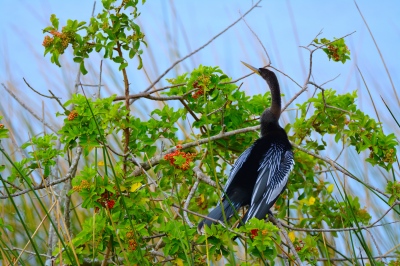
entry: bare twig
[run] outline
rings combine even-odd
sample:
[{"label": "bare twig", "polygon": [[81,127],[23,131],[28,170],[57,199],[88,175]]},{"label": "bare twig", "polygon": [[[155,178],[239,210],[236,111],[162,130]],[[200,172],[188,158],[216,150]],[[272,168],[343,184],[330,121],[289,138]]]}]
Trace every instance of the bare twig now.
[{"label": "bare twig", "polygon": [[48,128],[56,134],[57,134],[57,130],[47,123],[38,115],[29,107],[24,103],[9,89],[2,83],[1,83],[3,87],[18,103],[32,115],[38,120],[42,123]]},{"label": "bare twig", "polygon": [[211,178],[207,176],[200,170],[198,166],[195,166],[193,169],[193,170],[195,173],[197,178],[202,181],[214,187],[216,187],[217,186],[215,180],[214,182]]},{"label": "bare twig", "polygon": [[302,263],[297,253],[295,248],[294,248],[293,244],[288,236],[287,232],[286,231],[282,226],[278,219],[277,219],[270,213],[268,216],[270,221],[271,221],[278,227],[285,238],[288,245],[294,255],[295,258],[298,265],[302,265]]},{"label": "bare twig", "polygon": [[50,90],[49,91],[52,96],[53,96],[53,100],[54,98],[63,109],[64,111],[68,111],[61,102],[59,98],[55,96],[53,92]]},{"label": "bare twig", "polygon": [[24,81],[27,86],[33,91],[43,97],[52,99],[53,98],[52,96],[48,96],[41,93],[34,89],[25,79],[24,77],[23,79]]},{"label": "bare twig", "polygon": [[396,97],[398,103],[400,106],[400,100],[395,86],[391,76],[388,68],[385,61],[383,56],[371,30],[370,30],[369,26],[360,9],[356,1],[354,0],[354,2],[358,11],[364,22],[372,39],[379,54],[382,62],[384,66],[385,70],[387,74],[392,87],[394,93]]},{"label": "bare twig", "polygon": [[293,231],[312,232],[336,232],[353,231],[363,229],[367,230],[375,227],[382,226],[384,225],[375,225],[384,218],[394,206],[398,204],[394,204],[378,219],[373,223],[367,226],[350,227],[344,228],[330,228],[326,229],[316,228],[304,228],[294,227],[286,224],[282,224],[284,227]]},{"label": "bare twig", "polygon": [[[186,199],[183,207],[186,209],[188,209],[190,202],[196,191],[200,181],[196,180],[188,195]],[[184,219],[185,219],[187,224],[188,224],[192,229],[193,225],[190,220],[188,216],[186,211],[183,212]]]},{"label": "bare twig", "polygon": [[257,7],[261,0],[259,0],[245,13],[238,19],[231,24],[219,33],[216,35],[203,45],[197,49],[180,59],[176,61],[166,70],[150,85],[144,90],[145,92],[150,90],[156,84],[171,70],[178,64],[195,54],[207,46],[217,38],[223,34],[232,27],[236,24],[244,17],[249,13],[256,7]]},{"label": "bare twig", "polygon": [[75,158],[74,158],[68,171],[64,178],[59,179],[48,183],[47,184],[43,183],[30,189],[26,189],[19,192],[17,192],[8,196],[0,196],[0,199],[6,199],[10,197],[14,197],[22,195],[30,192],[33,190],[37,190],[42,189],[46,187],[54,186],[54,185],[62,183],[67,180],[73,178],[73,174],[74,174],[77,168],[79,159],[82,152],[82,148],[81,147],[77,147],[77,152]]},{"label": "bare twig", "polygon": [[255,36],[259,43],[262,47],[268,59],[268,65],[272,64],[271,63],[271,61],[268,53],[267,50],[261,41],[259,37],[248,24],[244,17],[242,15],[240,11],[239,12],[239,13],[242,17],[242,19],[245,23],[246,25],[252,33]]}]

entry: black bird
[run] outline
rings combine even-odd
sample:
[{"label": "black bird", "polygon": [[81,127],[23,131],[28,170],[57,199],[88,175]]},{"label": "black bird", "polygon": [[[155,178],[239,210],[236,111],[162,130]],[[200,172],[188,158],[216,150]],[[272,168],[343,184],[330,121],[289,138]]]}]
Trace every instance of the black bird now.
[{"label": "black bird", "polygon": [[[242,63],[265,79],[270,89],[272,101],[271,106],[264,111],[260,118],[261,130],[261,137],[242,153],[236,161],[231,171],[227,182],[224,188],[224,195],[221,203],[207,215],[210,218],[221,221],[229,220],[240,207],[249,205],[248,211],[241,220],[240,226],[252,218],[264,219],[279,196],[286,187],[289,175],[294,165],[294,158],[291,145],[284,129],[280,127],[278,122],[281,112],[281,101],[279,84],[275,73],[265,68],[255,68],[243,62]],[[202,232],[205,224],[209,226],[213,223],[211,220],[205,219],[198,224],[198,231]]]}]

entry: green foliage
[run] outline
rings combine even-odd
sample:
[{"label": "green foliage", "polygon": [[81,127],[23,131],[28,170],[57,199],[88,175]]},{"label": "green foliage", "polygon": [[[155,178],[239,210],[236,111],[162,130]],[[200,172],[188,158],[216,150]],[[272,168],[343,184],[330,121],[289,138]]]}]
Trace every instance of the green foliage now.
[{"label": "green foliage", "polygon": [[[354,92],[341,95],[337,95],[334,90],[330,89],[322,92],[302,104],[298,104],[301,114],[300,118],[297,118],[292,127],[294,132],[293,137],[301,140],[305,139],[307,148],[324,149],[326,144],[321,145],[309,137],[312,131],[319,133],[322,137],[326,134],[334,134],[336,142],[342,141],[346,144],[354,147],[358,153],[370,149],[370,157],[366,160],[373,165],[378,165],[390,171],[396,159],[396,150],[397,142],[394,134],[387,135],[383,133],[381,125],[357,108],[355,102],[357,96],[355,90]],[[307,114],[307,110],[310,105],[316,108],[314,112],[308,119]]]},{"label": "green foliage", "polygon": [[122,103],[113,103],[114,96],[106,98],[93,100],[79,94],[74,94],[71,100],[67,101],[64,105],[65,106],[73,105],[74,110],[71,112],[68,111],[64,114],[57,114],[68,116],[64,120],[64,124],[58,133],[61,135],[60,142],[67,144],[65,148],[71,148],[75,147],[78,141],[81,146],[85,148],[85,152],[87,153],[93,148],[99,145],[99,141],[105,141],[105,138],[112,133],[117,133],[125,127],[125,120],[128,113],[125,108],[122,108]]},{"label": "green foliage", "polygon": [[[0,122],[0,139],[8,138],[8,134],[9,130],[5,128],[4,129],[4,124],[1,124]],[[2,115],[1,117],[0,115],[0,120],[3,119]],[[1,139],[0,141],[1,143]]]},{"label": "green foliage", "polygon": [[277,252],[276,245],[279,245],[281,241],[279,235],[279,229],[270,222],[266,222],[252,217],[244,227],[240,227],[240,231],[248,234],[252,240],[249,242],[248,249],[249,253],[264,260],[272,261],[277,257]]},{"label": "green foliage", "polygon": [[336,62],[342,62],[343,64],[348,60],[350,60],[350,51],[345,43],[344,38],[337,39],[335,38],[334,37],[334,41],[324,38],[319,39],[321,40],[315,39],[314,42],[316,44],[322,44],[322,47],[327,47],[322,49],[328,56],[329,59],[331,59]]},{"label": "green foliage", "polygon": [[396,181],[388,181],[388,183],[385,192],[389,194],[390,195],[389,202],[388,200],[389,205],[392,205],[396,200],[400,200],[400,182]]},{"label": "green foliage", "polygon": [[138,0],[125,0],[119,3],[117,0],[102,0],[103,9],[96,17],[92,17],[88,26],[85,22],[79,22],[76,20],[67,20],[67,23],[59,33],[59,19],[53,14],[50,19],[52,25],[45,28],[42,33],[50,33],[52,36],[46,35],[43,42],[45,49],[45,55],[50,52],[51,56],[51,62],[61,67],[59,57],[70,44],[72,48],[74,56],[74,62],[80,64],[80,69],[83,74],[87,73],[84,63],[85,58],[89,58],[89,53],[104,51],[103,58],[108,58],[119,65],[119,71],[125,68],[129,65],[123,53],[127,52],[130,59],[137,56],[139,60],[138,70],[142,68],[142,61],[141,57],[142,51],[140,48],[141,43],[147,45],[144,39],[145,35],[141,31],[140,26],[133,21],[141,14],[137,11]]}]

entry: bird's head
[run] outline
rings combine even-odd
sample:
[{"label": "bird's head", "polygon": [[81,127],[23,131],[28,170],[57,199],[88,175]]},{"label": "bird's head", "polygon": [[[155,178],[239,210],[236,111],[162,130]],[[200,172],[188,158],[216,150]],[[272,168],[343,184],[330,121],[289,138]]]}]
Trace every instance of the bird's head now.
[{"label": "bird's head", "polygon": [[243,64],[250,69],[256,74],[261,76],[264,79],[268,81],[269,80],[274,76],[276,75],[271,71],[270,70],[265,68],[266,67],[261,68],[257,68],[250,65],[242,61],[241,60],[242,64]]},{"label": "bird's head", "polygon": [[271,107],[266,109],[263,113],[260,118],[261,128],[261,134],[263,137],[266,133],[268,131],[279,127],[278,121],[280,116],[281,110],[281,105],[280,90],[278,81],[276,76],[274,72],[269,70],[265,68],[257,68],[250,65],[246,63],[242,62],[244,65],[262,77],[267,82],[269,87],[271,91],[272,102],[271,103]]}]

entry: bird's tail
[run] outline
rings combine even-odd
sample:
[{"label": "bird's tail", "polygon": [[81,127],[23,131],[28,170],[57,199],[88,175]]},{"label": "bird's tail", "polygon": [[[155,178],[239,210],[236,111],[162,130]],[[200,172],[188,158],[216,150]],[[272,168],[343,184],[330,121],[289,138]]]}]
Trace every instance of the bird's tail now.
[{"label": "bird's tail", "polygon": [[212,224],[216,224],[217,222],[216,220],[223,222],[226,220],[229,220],[242,205],[242,203],[240,202],[236,202],[232,200],[230,202],[229,200],[225,198],[222,203],[223,204],[220,204],[211,211],[207,216],[209,219],[206,218],[202,220],[199,224],[197,229],[200,234],[203,233],[204,229],[204,225],[206,225],[210,227]]}]

